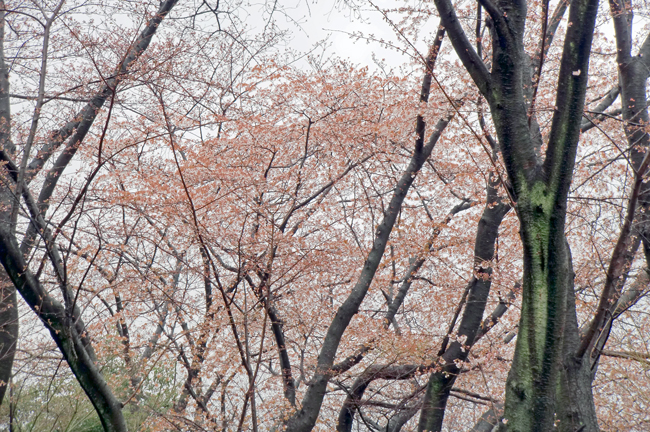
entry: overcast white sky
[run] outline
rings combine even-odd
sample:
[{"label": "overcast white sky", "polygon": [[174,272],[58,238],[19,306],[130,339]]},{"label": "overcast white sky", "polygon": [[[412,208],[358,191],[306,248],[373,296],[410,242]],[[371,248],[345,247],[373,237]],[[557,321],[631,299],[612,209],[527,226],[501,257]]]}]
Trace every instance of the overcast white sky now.
[{"label": "overcast white sky", "polygon": [[[385,49],[377,42],[368,42],[351,38],[350,34],[361,32],[365,35],[372,35],[377,39],[392,41],[398,45],[402,46],[393,30],[380,14],[368,6],[361,12],[363,20],[348,7],[344,5],[334,6],[332,1],[320,1],[307,4],[298,0],[295,9],[286,11],[293,17],[300,22],[302,30],[294,27],[287,23],[278,22],[279,25],[285,25],[293,31],[293,39],[289,45],[301,51],[308,51],[312,46],[320,41],[327,39],[328,43],[327,54],[334,55],[352,62],[374,68],[373,55],[380,60],[384,60],[389,68],[395,68],[410,60],[406,56],[393,50]],[[378,3],[396,3],[393,1],[384,1]]]}]

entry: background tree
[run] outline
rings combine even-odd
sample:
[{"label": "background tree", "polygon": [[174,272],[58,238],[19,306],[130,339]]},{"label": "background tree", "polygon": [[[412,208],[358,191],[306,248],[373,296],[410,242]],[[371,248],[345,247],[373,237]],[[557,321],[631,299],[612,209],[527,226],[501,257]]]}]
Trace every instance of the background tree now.
[{"label": "background tree", "polygon": [[[105,430],[126,430],[120,404],[103,378],[96,363],[96,357],[73,292],[70,288],[61,253],[54,242],[61,229],[52,230],[44,220],[53,191],[64,170],[76,152],[106,100],[114,96],[118,82],[148,46],[161,21],[174,5],[175,1],[162,2],[160,7],[148,21],[140,35],[130,46],[111,75],[102,78],[100,89],[74,118],[57,131],[50,134],[42,147],[33,150],[39,152],[30,160],[45,100],[47,65],[52,25],[62,11],[63,2],[53,5],[52,10],[39,8],[45,19],[44,23],[36,19],[33,25],[42,25],[43,46],[40,58],[39,81],[34,112],[19,162],[15,161],[17,150],[13,141],[10,127],[12,119],[10,114],[8,72],[3,44],[0,65],[0,73],[3,103],[3,131],[2,135],[3,185],[2,193],[3,213],[0,229],[0,254],[3,265],[14,286],[47,327],[77,379],[94,406]],[[44,241],[47,257],[52,265],[63,299],[63,304],[43,287],[42,281],[28,269],[26,259],[30,253],[37,234]],[[17,310],[15,294],[3,283],[3,317],[8,319],[2,329],[14,337],[17,315],[8,313]],[[54,164],[47,172],[36,200],[27,185],[43,168],[55,151],[60,151]],[[20,245],[16,236],[21,202],[24,198],[30,226]],[[10,10],[3,2],[0,6],[2,10],[2,41],[6,41],[5,22]],[[12,354],[3,355],[4,370],[11,369]],[[14,342],[8,342],[9,346],[13,349]]]},{"label": "background tree", "polygon": [[[58,315],[45,316],[42,304],[5,310],[20,313],[22,326],[10,400],[2,406],[15,428],[55,424],[62,428],[124,430],[399,430],[418,427],[429,430],[491,430],[506,408],[507,428],[557,427],[561,429],[638,428],[647,412],[644,398],[625,399],[647,384],[642,373],[646,360],[644,298],[648,285],[646,260],[636,255],[644,241],[645,201],[644,104],[646,54],[632,58],[631,5],[612,4],[613,18],[603,8],[592,32],[580,2],[537,5],[437,4],[437,8],[381,10],[416,61],[408,73],[372,72],[338,60],[280,54],[276,44],[286,40],[271,18],[282,9],[264,11],[266,22],[259,34],[243,26],[247,10],[236,3],[179,3],[165,22],[155,21],[156,39],[116,76],[113,72],[139,33],[92,25],[65,4],[38,11],[6,8],[4,57],[12,72],[5,141],[15,147],[5,154],[5,265],[23,297],[35,287]],[[107,4],[83,7],[99,15],[123,13],[133,29],[146,25],[140,5]],[[106,396],[89,395],[100,421],[73,380],[88,394],[89,383],[73,354],[84,349]],[[567,51],[578,35],[594,37],[590,74],[585,66],[589,50]],[[440,19],[443,23],[431,37],[426,57],[414,51],[418,36]],[[52,18],[51,37],[32,29],[39,15]],[[601,30],[616,22],[620,57]],[[68,140],[49,133],[71,120]],[[62,394],[76,401],[73,412],[62,413]],[[619,84],[614,80],[617,64],[630,64]],[[102,396],[116,403],[107,417],[100,403]],[[48,407],[37,419],[30,418],[30,408]],[[53,333],[44,334],[33,318],[38,316]],[[104,94],[103,105],[86,108]],[[544,326],[528,327],[532,316]],[[69,362],[75,379],[62,365]]]}]

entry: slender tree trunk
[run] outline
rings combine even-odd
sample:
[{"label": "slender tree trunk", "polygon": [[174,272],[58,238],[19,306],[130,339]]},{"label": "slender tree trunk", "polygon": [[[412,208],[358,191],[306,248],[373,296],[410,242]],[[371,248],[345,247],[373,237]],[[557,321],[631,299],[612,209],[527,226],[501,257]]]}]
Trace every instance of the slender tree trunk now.
[{"label": "slender tree trunk", "polygon": [[[88,132],[105,100],[114,93],[119,82],[128,72],[129,68],[147,48],[162,21],[178,0],[166,0],[161,3],[156,15],[151,18],[140,35],[116,69],[116,75],[108,79],[101,91],[93,97],[77,117],[58,131],[50,135],[50,140],[29,165],[21,164],[24,169],[19,169],[14,161],[16,152],[11,140],[11,123],[8,75],[4,57],[4,2],[0,2],[0,84],[0,150],[2,185],[0,191],[0,261],[15,288],[45,325],[84,391],[93,405],[106,432],[127,432],[126,424],[122,410],[122,404],[115,396],[103,377],[98,367],[88,333],[66,283],[60,280],[65,306],[51,295],[29,269],[25,257],[31,246],[31,236],[39,234],[45,238],[52,264],[62,279],[64,275],[63,265],[44,218],[47,210],[46,202],[53,192],[59,178]],[[39,208],[27,186],[31,177],[42,169],[47,160],[69,137],[68,145],[49,172],[40,193],[41,203]],[[22,249],[18,243],[14,221],[10,209],[17,208],[21,198],[25,200],[31,219],[30,229],[32,233],[24,236]],[[8,301],[12,302],[16,295],[8,292]],[[7,323],[0,315],[0,325],[7,327]]]},{"label": "slender tree trunk", "polygon": [[572,283],[568,294],[563,349],[563,367],[560,373],[560,378],[556,415],[558,432],[597,431],[598,425],[592,391],[591,364],[589,356],[580,358],[575,355],[576,348],[580,343],[580,336],[575,307],[575,295]]},{"label": "slender tree trunk", "polygon": [[[0,269],[0,404],[1,404],[10,379],[18,335],[18,318],[16,290],[4,269]],[[11,140],[11,120],[9,90],[9,77],[4,55],[5,21],[5,6],[4,1],[0,1],[0,139],[0,149],[10,154],[14,154],[14,146]],[[12,196],[9,190],[0,190],[0,224],[6,224],[11,225]]]},{"label": "slender tree trunk", "polygon": [[6,224],[0,224],[0,260],[16,288],[38,316],[46,327],[65,358],[76,378],[93,405],[106,432],[127,432],[126,425],[122,412],[122,405],[116,398],[101,374],[94,360],[94,353],[87,345],[85,331],[85,326],[80,318],[78,308],[69,312],[63,305],[47,293],[28,268],[16,241],[8,231]]},{"label": "slender tree trunk", "polygon": [[1,404],[10,380],[13,362],[16,350],[18,335],[18,320],[17,299],[16,290],[4,269],[0,269],[0,404]]},{"label": "slender tree trunk", "polygon": [[326,391],[329,382],[335,372],[333,368],[335,357],[339,344],[344,333],[353,317],[357,312],[370,287],[383,256],[387,243],[404,201],[412,184],[425,161],[429,158],[442,132],[452,118],[451,117],[439,120],[430,136],[429,140],[424,146],[424,135],[418,135],[413,153],[410,161],[397,184],[390,203],[382,221],[376,230],[373,246],[369,253],[357,282],[348,297],[338,309],[326,334],[318,357],[316,370],[302,402],[302,406],[286,423],[288,432],[306,432],[312,430],[318,417]]},{"label": "slender tree trunk", "polygon": [[472,346],[475,342],[480,329],[491,284],[492,267],[484,265],[493,260],[496,240],[498,236],[498,229],[504,217],[510,209],[509,204],[499,202],[497,192],[498,183],[495,178],[489,186],[486,206],[478,225],[474,251],[473,276],[469,283],[468,298],[458,330],[458,336],[464,343],[454,340],[442,355],[441,359],[443,363],[442,369],[431,374],[425,394],[418,430],[423,431],[441,431],[450,391],[454,384],[459,372],[458,361],[465,361]]}]

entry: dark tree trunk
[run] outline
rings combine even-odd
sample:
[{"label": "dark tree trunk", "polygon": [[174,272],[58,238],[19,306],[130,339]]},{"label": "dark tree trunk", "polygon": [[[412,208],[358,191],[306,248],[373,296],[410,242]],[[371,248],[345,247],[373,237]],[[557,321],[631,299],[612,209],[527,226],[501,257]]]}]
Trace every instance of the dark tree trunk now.
[{"label": "dark tree trunk", "polygon": [[373,244],[357,282],[348,297],[338,309],[325,337],[318,357],[316,370],[304,397],[301,409],[294,414],[287,422],[287,432],[306,432],[312,430],[318,417],[327,386],[334,372],[333,368],[335,356],[341,339],[351,320],[358,311],[362,301],[367,293],[383,255],[390,235],[404,200],[408,192],[423,164],[429,157],[442,132],[449,122],[450,118],[440,120],[436,125],[435,129],[426,145],[424,145],[424,136],[418,136],[410,162],[397,184],[390,203],[382,221],[377,229]]},{"label": "dark tree trunk", "polygon": [[[327,331],[318,357],[316,370],[303,399],[301,408],[286,423],[288,432],[306,432],[312,430],[318,417],[328,384],[334,372],[333,365],[340,341],[352,318],[357,312],[368,290],[381,261],[389,238],[402,206],[412,184],[423,165],[430,156],[443,131],[449,123],[451,116],[439,120],[429,135],[429,140],[425,141],[426,125],[422,116],[418,115],[416,121],[416,136],[414,148],[410,161],[396,185],[388,207],[375,234],[372,248],[368,254],[359,278],[348,297],[338,309]],[[426,69],[421,90],[420,102],[428,102],[433,69],[445,30],[440,27],[426,62]]]},{"label": "dark tree trunk", "polygon": [[[16,290],[4,269],[0,269],[0,404],[1,404],[10,379],[18,335],[18,315]],[[5,6],[4,1],[0,1],[0,50],[0,149],[9,154],[14,154],[14,146],[11,140],[11,120],[9,90],[9,77],[4,54],[5,22]],[[0,190],[0,224],[11,224],[12,194],[7,190]],[[0,172],[0,178],[4,177]]]},{"label": "dark tree trunk", "polygon": [[499,404],[495,404],[495,405],[482,414],[478,421],[471,430],[470,432],[492,432],[498,424],[499,419],[503,412],[503,406]]},{"label": "dark tree trunk", "polygon": [[501,203],[497,195],[497,189],[498,183],[495,179],[488,187],[487,202],[478,226],[474,251],[474,260],[473,267],[474,275],[469,283],[467,301],[458,330],[458,338],[465,341],[461,344],[457,339],[446,348],[443,344],[444,353],[440,356],[443,364],[442,369],[431,374],[425,394],[418,430],[423,431],[441,431],[444,415],[449,394],[459,373],[458,362],[465,361],[471,348],[475,342],[481,326],[487,300],[491,285],[492,268],[485,264],[493,261],[496,241],[498,234],[498,229],[505,215],[510,209],[509,204]]},{"label": "dark tree trunk", "polygon": [[464,32],[449,0],[434,0],[457,54],[477,86],[489,104],[520,222],[524,267],[521,317],[514,359],[507,381],[504,430],[513,431],[544,431],[553,430],[559,377],[564,363],[563,340],[567,310],[567,296],[572,287],[570,256],[564,233],[568,192],[571,184],[586,90],[590,52],[599,0],[573,0],[570,7],[568,20],[573,24],[567,29],[558,80],[556,104],[544,160],[540,159],[530,129],[525,87],[530,65],[523,44],[527,6],[525,1],[512,2],[504,0],[480,2],[492,19],[492,71],[488,70]]},{"label": "dark tree trunk", "polygon": [[15,354],[18,335],[18,322],[17,297],[15,288],[3,268],[0,272],[0,404],[2,403],[11,375],[12,367]]},{"label": "dark tree trunk", "polygon": [[560,378],[556,415],[558,432],[597,431],[598,425],[592,391],[591,364],[589,357],[576,357],[576,348],[580,343],[580,335],[575,306],[575,294],[572,282],[567,297],[566,319],[563,345],[563,367],[560,374]]}]

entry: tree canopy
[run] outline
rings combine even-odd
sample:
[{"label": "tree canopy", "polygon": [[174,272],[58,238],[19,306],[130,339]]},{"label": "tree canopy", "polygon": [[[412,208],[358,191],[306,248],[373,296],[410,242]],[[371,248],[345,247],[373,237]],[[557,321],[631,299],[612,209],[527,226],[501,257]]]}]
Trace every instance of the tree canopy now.
[{"label": "tree canopy", "polygon": [[556,431],[645,430],[650,419],[650,323],[646,295],[650,288],[650,215],[647,79],[650,75],[650,26],[646,3],[618,0],[381,2],[350,1],[336,5],[358,19],[381,19],[396,35],[392,41],[358,32],[349,37],[406,54],[406,64],[359,65],[319,46],[307,53],[292,49],[292,34],[281,23],[298,19],[290,4],[170,0],[149,2],[50,0],[0,3],[0,423],[9,430],[150,431]]}]

